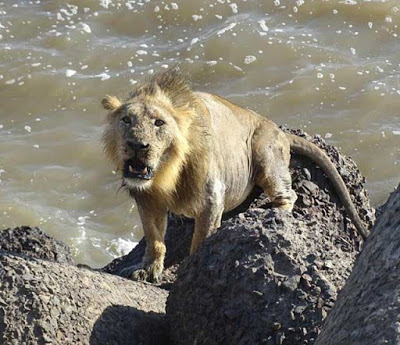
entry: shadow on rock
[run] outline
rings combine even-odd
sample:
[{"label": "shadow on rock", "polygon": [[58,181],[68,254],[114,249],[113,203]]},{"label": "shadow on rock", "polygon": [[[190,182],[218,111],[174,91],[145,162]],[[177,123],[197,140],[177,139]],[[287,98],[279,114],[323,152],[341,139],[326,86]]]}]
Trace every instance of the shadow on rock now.
[{"label": "shadow on rock", "polygon": [[[105,309],[94,325],[90,338],[89,345],[168,345],[167,331],[165,326],[161,326],[163,319],[163,314],[152,312],[145,312],[132,307],[120,305],[113,305]],[[153,326],[158,324],[158,328]]]}]

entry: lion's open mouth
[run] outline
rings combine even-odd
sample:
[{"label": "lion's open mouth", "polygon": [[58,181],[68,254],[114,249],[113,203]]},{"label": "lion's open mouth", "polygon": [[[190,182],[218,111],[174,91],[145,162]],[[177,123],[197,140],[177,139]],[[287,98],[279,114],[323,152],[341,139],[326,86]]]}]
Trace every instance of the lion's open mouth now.
[{"label": "lion's open mouth", "polygon": [[130,160],[125,161],[123,172],[123,176],[126,178],[135,178],[149,180],[153,178],[153,170],[149,167],[145,165],[141,162],[137,160],[132,159],[128,159]]}]

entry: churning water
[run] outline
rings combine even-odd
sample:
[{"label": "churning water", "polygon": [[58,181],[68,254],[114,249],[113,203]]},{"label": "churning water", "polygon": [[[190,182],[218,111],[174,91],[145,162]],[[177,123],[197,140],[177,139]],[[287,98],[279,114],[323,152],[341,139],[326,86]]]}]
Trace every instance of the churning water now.
[{"label": "churning water", "polygon": [[374,205],[384,201],[399,181],[400,165],[400,3],[396,0],[331,0],[204,0],[161,1],[145,0],[0,0],[0,228],[21,225],[39,225],[47,232],[71,246],[78,261],[99,267],[132,248],[141,236],[141,225],[134,205],[123,192],[116,194],[120,183],[112,165],[104,158],[100,141],[105,113],[99,104],[105,94],[125,95],[138,80],[177,63],[190,75],[195,88],[216,93],[267,116],[276,122],[294,128],[302,128],[310,134],[318,133],[355,160],[368,181],[367,186]]}]

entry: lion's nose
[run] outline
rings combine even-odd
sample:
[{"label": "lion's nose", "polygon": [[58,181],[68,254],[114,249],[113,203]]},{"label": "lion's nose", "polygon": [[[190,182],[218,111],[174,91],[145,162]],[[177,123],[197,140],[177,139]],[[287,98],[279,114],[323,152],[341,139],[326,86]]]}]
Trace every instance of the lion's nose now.
[{"label": "lion's nose", "polygon": [[129,139],[127,142],[128,146],[133,149],[135,150],[146,151],[149,149],[150,145],[148,143],[144,142],[134,141],[136,140]]}]

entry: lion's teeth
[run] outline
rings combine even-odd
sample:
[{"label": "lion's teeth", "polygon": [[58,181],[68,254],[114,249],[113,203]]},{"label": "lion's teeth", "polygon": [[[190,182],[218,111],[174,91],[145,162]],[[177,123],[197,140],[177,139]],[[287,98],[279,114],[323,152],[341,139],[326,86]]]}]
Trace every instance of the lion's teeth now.
[{"label": "lion's teeth", "polygon": [[129,170],[132,174],[134,171],[134,170],[132,166],[130,164],[129,166]]},{"label": "lion's teeth", "polygon": [[146,175],[144,174],[147,174],[148,170],[146,166],[144,169],[143,167],[142,174]]}]

